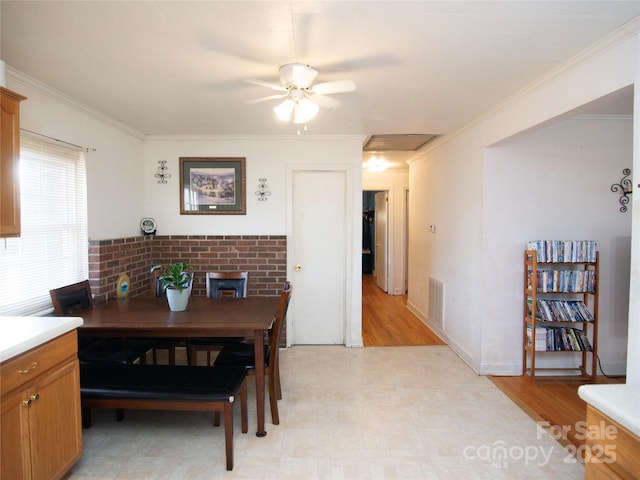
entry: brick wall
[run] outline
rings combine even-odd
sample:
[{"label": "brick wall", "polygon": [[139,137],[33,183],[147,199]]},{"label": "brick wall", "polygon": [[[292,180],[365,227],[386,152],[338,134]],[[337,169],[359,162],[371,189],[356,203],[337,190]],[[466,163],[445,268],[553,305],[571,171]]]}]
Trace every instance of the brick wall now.
[{"label": "brick wall", "polygon": [[131,283],[131,296],[147,295],[151,293],[151,276],[149,271],[152,265],[186,261],[195,271],[193,295],[205,296],[205,271],[249,271],[248,295],[278,296],[286,279],[286,236],[204,236],[143,236],[90,242],[89,251],[89,277],[94,298],[97,302],[116,296],[116,284],[120,274],[125,273],[129,276]]},{"label": "brick wall", "polygon": [[139,295],[149,289],[150,276],[149,271],[154,238],[140,236],[108,240],[93,241],[89,242],[89,278],[94,299],[97,302],[116,296],[116,286],[119,276],[125,272],[130,278],[132,295]]}]

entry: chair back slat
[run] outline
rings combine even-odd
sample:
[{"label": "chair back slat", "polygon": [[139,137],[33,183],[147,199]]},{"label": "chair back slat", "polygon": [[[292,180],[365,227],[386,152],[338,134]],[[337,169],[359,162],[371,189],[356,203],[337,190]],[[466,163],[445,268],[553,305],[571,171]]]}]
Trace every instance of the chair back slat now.
[{"label": "chair back slat", "polygon": [[162,273],[159,269],[151,271],[151,286],[152,294],[156,297],[166,297],[166,291],[162,287],[162,283],[159,278]]},{"label": "chair back slat", "polygon": [[210,298],[218,298],[224,295],[230,295],[236,298],[243,298],[247,296],[248,272],[206,272],[206,295]]},{"label": "chair back slat", "polygon": [[73,314],[75,312],[89,309],[93,307],[93,298],[89,281],[87,280],[81,282],[50,290],[50,295],[54,309],[55,316],[65,316]]}]

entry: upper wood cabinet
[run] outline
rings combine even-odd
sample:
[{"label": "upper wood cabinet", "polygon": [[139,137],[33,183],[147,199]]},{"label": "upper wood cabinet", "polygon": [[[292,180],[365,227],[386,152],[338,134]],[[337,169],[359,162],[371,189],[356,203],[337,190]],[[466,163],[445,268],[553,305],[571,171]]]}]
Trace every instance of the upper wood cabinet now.
[{"label": "upper wood cabinet", "polygon": [[20,136],[19,125],[19,103],[27,98],[7,89],[0,87],[1,112],[0,123],[1,136],[0,143],[0,237],[16,237],[20,235],[20,201],[19,178],[19,165],[20,149],[19,142]]}]

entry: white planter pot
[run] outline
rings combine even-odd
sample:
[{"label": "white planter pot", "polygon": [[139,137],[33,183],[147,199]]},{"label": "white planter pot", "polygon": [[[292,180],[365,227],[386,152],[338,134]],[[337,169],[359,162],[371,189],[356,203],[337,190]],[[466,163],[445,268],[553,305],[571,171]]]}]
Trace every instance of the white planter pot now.
[{"label": "white planter pot", "polygon": [[184,289],[181,291],[174,289],[166,288],[166,294],[170,310],[173,311],[182,311],[186,310],[190,294],[189,289]]}]

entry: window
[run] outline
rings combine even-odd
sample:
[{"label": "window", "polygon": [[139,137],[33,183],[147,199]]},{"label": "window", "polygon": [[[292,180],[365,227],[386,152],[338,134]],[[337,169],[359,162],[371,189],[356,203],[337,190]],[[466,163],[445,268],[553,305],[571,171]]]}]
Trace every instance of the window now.
[{"label": "window", "polygon": [[88,278],[88,255],[85,158],[82,151],[39,139],[30,135],[22,134],[21,141],[20,181],[21,209],[21,237],[0,239],[0,315],[37,315],[52,312],[49,290]]}]

